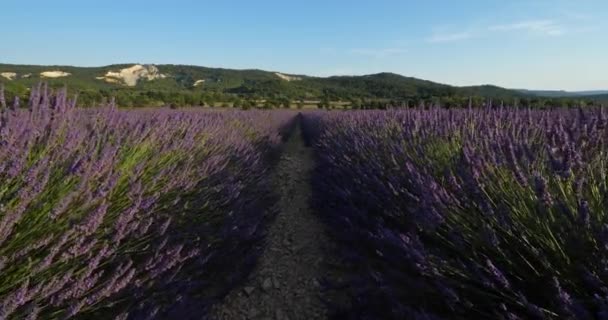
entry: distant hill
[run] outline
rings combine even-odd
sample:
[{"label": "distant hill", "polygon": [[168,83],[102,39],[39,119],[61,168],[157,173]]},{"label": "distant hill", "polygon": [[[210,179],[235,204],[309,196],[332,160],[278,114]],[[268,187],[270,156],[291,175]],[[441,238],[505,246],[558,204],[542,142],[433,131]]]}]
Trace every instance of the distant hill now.
[{"label": "distant hill", "polygon": [[383,73],[361,76],[337,76],[324,78],[257,70],[236,70],[183,65],[157,65],[123,64],[98,67],[46,66],[0,64],[0,79],[8,88],[29,87],[41,81],[47,82],[54,86],[66,85],[73,90],[112,90],[119,89],[181,91],[185,90],[196,91],[213,91],[227,94],[267,96],[282,95],[290,98],[317,99],[326,96],[342,99],[355,97],[362,98],[374,98],[397,99],[416,97],[463,95],[475,95],[485,97],[509,97],[523,95],[517,91],[491,86],[457,87],[390,73]]},{"label": "distant hill", "polygon": [[516,89],[520,92],[528,95],[532,95],[542,97],[566,98],[583,97],[592,97],[597,96],[608,95],[608,90],[584,91],[574,91],[552,90],[534,90]]},{"label": "distant hill", "polygon": [[0,82],[4,85],[9,98],[17,94],[23,100],[28,98],[30,88],[41,82],[48,83],[52,88],[67,87],[71,94],[78,93],[80,105],[94,105],[115,96],[119,106],[196,105],[239,104],[246,100],[251,105],[271,103],[274,107],[296,101],[307,101],[314,104],[318,101],[350,101],[354,104],[368,105],[374,102],[379,106],[386,105],[387,100],[406,101],[415,105],[420,100],[431,100],[440,98],[443,105],[465,106],[471,101],[476,106],[483,105],[489,99],[495,104],[514,103],[513,98],[531,105],[576,105],[579,98],[608,101],[608,91],[580,92],[515,90],[489,85],[459,87],[391,73],[382,73],[359,76],[344,76],[318,77],[252,69],[248,70],[238,70],[185,65],[161,65],[121,64],[97,67],[52,66],[0,64]]},{"label": "distant hill", "polygon": [[[0,64],[0,76],[7,73],[13,73],[17,75],[11,79],[0,77],[4,83],[31,85],[43,81],[55,84],[67,84],[70,88],[85,89],[107,89],[131,87],[137,89],[191,90],[195,88],[194,84],[199,80],[204,80],[205,88],[214,89],[218,88],[225,89],[237,87],[243,84],[245,80],[258,81],[278,80],[277,76],[272,73],[258,70],[232,70],[180,65],[161,65],[157,66],[136,64],[125,64],[96,67],[50,66],[37,66]],[[44,72],[64,71],[63,76],[53,77],[44,76]]]},{"label": "distant hill", "polygon": [[588,96],[584,97],[593,100],[602,102],[603,104],[607,104],[608,102],[608,92],[607,94],[603,94]]}]

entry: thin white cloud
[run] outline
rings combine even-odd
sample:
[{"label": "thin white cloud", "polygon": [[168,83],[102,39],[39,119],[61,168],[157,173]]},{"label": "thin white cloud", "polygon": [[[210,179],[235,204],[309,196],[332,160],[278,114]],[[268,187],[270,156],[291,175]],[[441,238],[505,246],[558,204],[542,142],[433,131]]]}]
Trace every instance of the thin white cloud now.
[{"label": "thin white cloud", "polygon": [[569,12],[567,11],[562,14],[566,17],[566,18],[574,20],[585,21],[585,20],[588,21],[594,19],[594,16],[590,14],[585,13]]},{"label": "thin white cloud", "polygon": [[509,24],[501,25],[497,25],[491,26],[487,29],[490,31],[508,32],[509,31],[524,31],[533,34],[537,35],[550,36],[558,36],[563,35],[566,31],[564,27],[552,20],[530,20],[528,21],[522,21]]},{"label": "thin white cloud", "polygon": [[404,48],[382,48],[378,49],[368,48],[356,48],[349,50],[349,53],[354,55],[367,56],[377,58],[383,58],[391,56],[399,55],[404,54],[408,52],[408,50]]},{"label": "thin white cloud", "polygon": [[460,32],[458,33],[439,33],[432,35],[429,39],[428,37],[427,42],[433,43],[437,43],[454,42],[465,40],[472,38],[473,34],[469,32]]},{"label": "thin white cloud", "polygon": [[480,26],[473,28],[469,28],[468,31],[458,32],[436,32],[425,40],[430,43],[446,43],[462,41],[475,37],[488,37],[495,33],[516,32],[524,33],[529,35],[554,37],[561,36],[567,33],[571,33],[578,29],[568,28],[563,24],[551,19],[538,19],[534,20],[517,21],[512,23],[506,24],[486,26]]}]

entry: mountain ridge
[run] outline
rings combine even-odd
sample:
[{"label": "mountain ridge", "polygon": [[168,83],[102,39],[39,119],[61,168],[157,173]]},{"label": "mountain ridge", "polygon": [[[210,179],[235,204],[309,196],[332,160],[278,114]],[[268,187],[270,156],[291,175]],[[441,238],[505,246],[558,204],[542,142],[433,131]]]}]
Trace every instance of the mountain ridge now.
[{"label": "mountain ridge", "polygon": [[523,93],[544,97],[555,97],[559,98],[564,97],[562,98],[571,97],[586,97],[593,96],[608,95],[608,90],[588,90],[578,91],[556,90],[541,90],[519,89],[513,89]]},{"label": "mountain ridge", "polygon": [[[239,69],[217,68],[191,65],[122,63],[96,67],[85,67],[58,65],[32,65],[0,64],[0,80],[10,94],[26,97],[29,88],[44,81],[54,88],[66,86],[73,93],[78,93],[84,100],[93,102],[113,96],[122,97],[122,101],[131,100],[127,105],[140,105],[149,100],[167,103],[170,96],[182,95],[192,103],[200,103],[205,96],[208,100],[222,101],[238,99],[265,100],[317,101],[322,100],[336,101],[375,100],[414,101],[435,99],[452,100],[454,105],[463,105],[473,98],[479,106],[485,98],[496,101],[518,99],[534,99],[540,96],[531,92],[526,92],[505,88],[489,84],[473,86],[456,86],[389,72],[353,76],[343,75],[321,77],[255,69]],[[185,103],[182,98],[171,98],[179,105]],[[145,95],[138,103],[131,101]]]},{"label": "mountain ridge", "polygon": [[[100,85],[96,78],[104,76],[108,71],[129,68],[136,66],[153,66],[159,69],[162,74],[167,73],[176,79],[185,76],[215,77],[227,74],[241,74],[244,81],[247,80],[260,80],[261,77],[265,80],[283,80],[280,75],[297,79],[291,81],[315,80],[320,81],[340,80],[363,79],[376,79],[384,81],[388,78],[392,80],[402,81],[407,80],[427,85],[469,89],[481,87],[486,87],[487,85],[461,87],[403,75],[391,72],[384,72],[362,75],[335,75],[326,77],[314,76],[302,74],[288,73],[280,71],[269,71],[255,68],[239,69],[233,69],[217,67],[209,67],[193,65],[162,64],[121,63],[119,64],[112,64],[103,66],[85,67],[65,65],[42,65],[20,64],[0,64],[0,73],[13,72],[19,75],[26,74],[31,74],[27,79],[33,80],[34,79],[42,80],[43,77],[38,76],[41,72],[50,71],[61,71],[70,73],[70,75],[65,77],[65,82],[72,82],[73,77],[81,81],[88,81],[95,85]],[[3,78],[2,81],[7,81],[24,80],[20,78],[13,80]],[[87,78],[83,78],[83,74],[88,74],[92,76]],[[511,90],[494,86],[493,87],[507,91]]]}]

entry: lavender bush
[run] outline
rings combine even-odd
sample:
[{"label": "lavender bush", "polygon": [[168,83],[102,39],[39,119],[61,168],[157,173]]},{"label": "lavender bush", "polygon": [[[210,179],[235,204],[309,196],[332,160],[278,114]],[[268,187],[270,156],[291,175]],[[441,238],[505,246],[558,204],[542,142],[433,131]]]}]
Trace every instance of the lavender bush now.
[{"label": "lavender bush", "polygon": [[340,254],[350,266],[347,276],[351,303],[335,309],[337,318],[390,319],[608,319],[608,153],[608,118],[603,109],[538,111],[503,109],[497,110],[417,110],[306,114],[303,131],[315,146],[318,163],[314,178],[315,204],[341,246]]},{"label": "lavender bush", "polygon": [[172,318],[202,318],[212,299],[220,296],[245,274],[257,256],[256,245],[272,198],[267,174],[270,164],[268,155],[280,145],[281,133],[286,133],[294,118],[291,112],[206,112],[194,110],[179,111],[164,109],[132,111],[117,110],[112,104],[93,109],[77,109],[75,99],[68,99],[65,89],[54,93],[42,85],[33,89],[29,105],[20,107],[18,100],[8,106],[0,89],[0,319],[45,319],[90,318],[115,316],[119,319]]}]

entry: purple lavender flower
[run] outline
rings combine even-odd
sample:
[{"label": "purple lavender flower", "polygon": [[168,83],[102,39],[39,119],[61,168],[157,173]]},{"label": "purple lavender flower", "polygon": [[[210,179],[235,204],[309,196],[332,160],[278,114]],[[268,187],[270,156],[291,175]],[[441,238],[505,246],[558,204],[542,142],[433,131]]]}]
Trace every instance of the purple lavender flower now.
[{"label": "purple lavender flower", "polygon": [[5,109],[6,107],[6,103],[4,91],[4,84],[0,84],[0,108]]},{"label": "purple lavender flower", "polygon": [[535,188],[536,194],[538,199],[542,200],[543,205],[547,208],[551,208],[554,204],[553,199],[550,193],[549,194],[548,185],[546,179],[538,173],[536,173],[535,176]]},{"label": "purple lavender flower", "polygon": [[28,302],[27,300],[29,283],[29,279],[26,279],[21,286],[10,294],[4,297],[0,301],[0,319],[5,319],[9,317],[16,309]]},{"label": "purple lavender flower", "polygon": [[579,209],[578,207],[579,215],[579,220],[582,226],[588,229],[591,225],[591,215],[589,205],[587,201],[586,200],[582,200],[579,204]]},{"label": "purple lavender flower", "polygon": [[493,280],[500,284],[501,286],[505,288],[509,288],[510,287],[510,283],[509,282],[502,272],[494,265],[490,259],[486,259],[486,265],[488,269],[489,273]]}]

